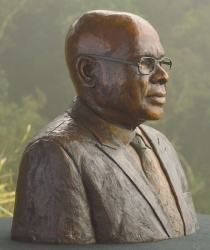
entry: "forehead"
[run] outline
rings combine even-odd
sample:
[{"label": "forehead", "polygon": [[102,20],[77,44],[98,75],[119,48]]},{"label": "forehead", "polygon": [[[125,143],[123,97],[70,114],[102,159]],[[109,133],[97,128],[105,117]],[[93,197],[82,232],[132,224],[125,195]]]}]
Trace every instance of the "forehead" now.
[{"label": "forehead", "polygon": [[136,58],[144,56],[153,57],[157,59],[159,59],[163,57],[164,55],[164,51],[162,46],[159,40],[155,40],[151,39],[148,40],[144,39],[139,39],[139,43],[138,41],[132,48],[128,56],[130,57],[128,58]]},{"label": "forehead", "polygon": [[130,44],[129,49],[128,57],[131,58],[136,58],[144,56],[149,56],[153,57],[157,59],[163,57],[164,53],[163,47],[162,46],[158,35],[154,28],[146,21],[145,20],[140,18],[137,18],[133,21],[135,21],[135,39],[132,40]]}]

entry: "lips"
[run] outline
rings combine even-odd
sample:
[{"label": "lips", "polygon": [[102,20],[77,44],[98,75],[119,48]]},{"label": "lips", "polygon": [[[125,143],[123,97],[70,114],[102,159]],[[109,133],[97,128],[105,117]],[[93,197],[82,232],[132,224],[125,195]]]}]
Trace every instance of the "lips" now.
[{"label": "lips", "polygon": [[148,95],[147,97],[152,104],[157,104],[161,105],[165,104],[166,100],[165,95],[166,97],[166,93],[158,92],[157,93],[153,93]]}]

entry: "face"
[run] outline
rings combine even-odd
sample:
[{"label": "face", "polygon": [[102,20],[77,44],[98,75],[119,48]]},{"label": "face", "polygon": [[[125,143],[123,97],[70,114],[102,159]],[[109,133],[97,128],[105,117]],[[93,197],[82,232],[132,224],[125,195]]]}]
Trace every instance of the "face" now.
[{"label": "face", "polygon": [[[122,118],[120,122],[124,121],[124,126],[135,126],[148,120],[155,120],[160,119],[163,113],[163,106],[166,101],[165,97],[166,93],[166,84],[168,80],[168,75],[158,64],[154,73],[150,75],[143,75],[139,72],[137,67],[117,62],[112,62],[103,60],[102,66],[104,74],[101,74],[101,82],[104,82],[98,88],[98,94],[100,105],[105,107],[109,110]],[[119,58],[116,54],[115,58],[126,60],[136,63],[139,62],[141,57],[148,56],[158,59],[162,59],[164,52],[156,32],[148,23],[137,22],[137,26],[136,39],[133,39],[127,46],[123,45],[126,49],[124,55],[121,54]],[[119,117],[115,117],[117,118],[119,121]]]}]

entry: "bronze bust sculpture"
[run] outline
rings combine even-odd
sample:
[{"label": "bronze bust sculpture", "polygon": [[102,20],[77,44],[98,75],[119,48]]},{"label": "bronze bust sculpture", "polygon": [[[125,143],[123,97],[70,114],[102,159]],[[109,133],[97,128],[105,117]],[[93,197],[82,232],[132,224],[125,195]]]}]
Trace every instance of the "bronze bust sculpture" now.
[{"label": "bronze bust sculpture", "polygon": [[108,11],[93,11],[86,13],[73,23],[68,32],[65,45],[66,59],[70,74],[78,95],[69,109],[65,114],[60,116],[38,133],[26,149],[21,160],[11,238],[15,240],[67,244],[86,244],[98,242],[105,243],[125,243],[155,241],[192,234],[198,229],[197,219],[185,176],[175,151],[166,137],[156,130],[143,124],[146,120],[156,120],[161,118],[165,101],[166,87],[168,80],[168,72],[172,65],[171,59],[164,57],[164,52],[155,29],[146,21],[134,14]]}]

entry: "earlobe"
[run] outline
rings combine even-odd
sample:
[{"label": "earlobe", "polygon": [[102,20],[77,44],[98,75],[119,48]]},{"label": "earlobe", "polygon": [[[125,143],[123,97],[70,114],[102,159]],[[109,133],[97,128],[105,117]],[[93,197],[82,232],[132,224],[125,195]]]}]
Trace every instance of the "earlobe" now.
[{"label": "earlobe", "polygon": [[82,81],[83,85],[87,86],[88,87],[94,87],[96,83],[94,72],[94,64],[93,66],[94,59],[88,58],[90,57],[81,56],[80,58],[79,56],[76,67],[78,72],[78,74]]}]

